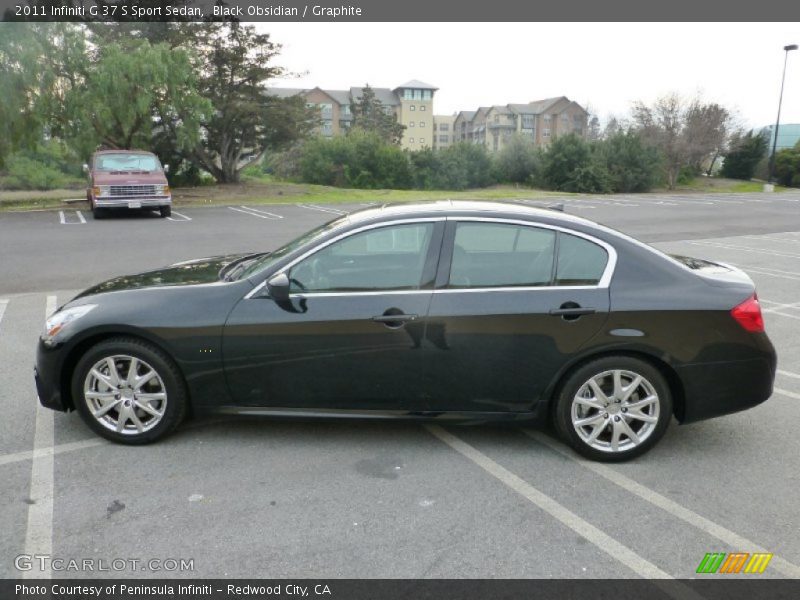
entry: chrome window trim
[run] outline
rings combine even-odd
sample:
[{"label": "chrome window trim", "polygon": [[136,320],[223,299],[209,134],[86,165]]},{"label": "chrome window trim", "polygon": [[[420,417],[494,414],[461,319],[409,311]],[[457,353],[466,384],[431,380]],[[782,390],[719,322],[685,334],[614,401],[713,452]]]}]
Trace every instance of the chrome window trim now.
[{"label": "chrome window trim", "polygon": [[[525,220],[496,217],[448,217],[448,221],[465,222],[490,222],[526,226],[557,231],[583,238],[601,247],[607,252],[608,258],[606,266],[600,279],[596,285],[576,286],[530,286],[523,289],[600,289],[609,287],[617,262],[617,253],[614,247],[606,242],[588,234],[561,226]],[[503,287],[457,288],[447,288],[448,292],[465,291],[472,289],[484,291],[495,290],[518,290],[522,287]]]},{"label": "chrome window trim", "polygon": [[[341,234],[314,248],[305,253],[274,273],[273,277],[285,272],[309,256],[342,239],[361,232],[390,225],[446,221],[485,222],[518,225],[553,230],[583,238],[603,248],[607,252],[608,260],[604,271],[597,285],[561,286],[513,286],[462,288],[447,288],[428,290],[387,290],[367,291],[294,293],[289,296],[294,298],[389,295],[416,294],[463,293],[508,292],[552,290],[575,290],[608,289],[617,264],[617,253],[613,246],[588,234],[560,226],[525,220],[496,217],[442,216],[403,219],[370,224]],[[252,299],[267,284],[265,280],[246,294],[243,299]]]}]

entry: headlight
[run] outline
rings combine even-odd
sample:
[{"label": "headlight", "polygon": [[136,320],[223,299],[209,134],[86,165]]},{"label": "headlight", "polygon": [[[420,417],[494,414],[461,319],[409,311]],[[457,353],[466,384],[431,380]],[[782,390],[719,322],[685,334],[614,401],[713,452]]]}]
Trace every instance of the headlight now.
[{"label": "headlight", "polygon": [[170,191],[169,185],[164,184],[160,184],[155,186],[156,193],[159,195],[167,195],[171,192]]},{"label": "headlight", "polygon": [[110,195],[110,186],[106,185],[99,186],[93,186],[93,193],[95,197],[102,197]]},{"label": "headlight", "polygon": [[98,305],[88,304],[68,308],[57,312],[48,318],[45,325],[45,329],[42,335],[42,340],[46,343],[51,343],[56,335],[67,325],[71,322],[85,315]]}]

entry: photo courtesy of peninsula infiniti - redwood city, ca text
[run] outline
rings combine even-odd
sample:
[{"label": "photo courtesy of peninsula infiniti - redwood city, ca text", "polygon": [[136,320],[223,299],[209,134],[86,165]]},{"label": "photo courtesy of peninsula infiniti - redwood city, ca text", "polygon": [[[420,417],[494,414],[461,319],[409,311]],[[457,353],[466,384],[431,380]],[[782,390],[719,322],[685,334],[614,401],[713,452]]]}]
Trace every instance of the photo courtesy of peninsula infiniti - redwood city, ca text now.
[{"label": "photo courtesy of peninsula infiniti - redwood city, ca text", "polygon": [[272,252],[198,259],[139,274],[117,277],[86,290],[51,314],[38,344],[35,377],[41,404],[56,410],[76,410],[94,432],[119,443],[140,444],[154,441],[174,430],[187,415],[211,412],[277,416],[429,419],[455,421],[552,421],[559,434],[580,454],[596,460],[619,461],[640,455],[655,445],[673,418],[686,424],[754,407],[771,396],[777,355],[766,333],[754,285],[747,275],[732,266],[681,256],[670,256],[607,227],[554,210],[513,203],[445,202],[374,207],[335,219]]}]

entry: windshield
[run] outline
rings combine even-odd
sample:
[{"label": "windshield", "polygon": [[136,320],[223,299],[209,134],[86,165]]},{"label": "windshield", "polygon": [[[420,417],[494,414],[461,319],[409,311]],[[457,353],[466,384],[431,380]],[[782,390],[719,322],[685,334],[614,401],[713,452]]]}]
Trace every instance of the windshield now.
[{"label": "windshield", "polygon": [[347,220],[347,216],[337,218],[309,231],[273,252],[267,254],[258,258],[250,263],[238,273],[236,279],[244,279],[264,269],[303,246],[314,241]]},{"label": "windshield", "polygon": [[135,153],[117,153],[102,155],[98,155],[95,160],[94,169],[101,171],[154,171],[161,170],[158,160],[154,155],[146,153]]}]

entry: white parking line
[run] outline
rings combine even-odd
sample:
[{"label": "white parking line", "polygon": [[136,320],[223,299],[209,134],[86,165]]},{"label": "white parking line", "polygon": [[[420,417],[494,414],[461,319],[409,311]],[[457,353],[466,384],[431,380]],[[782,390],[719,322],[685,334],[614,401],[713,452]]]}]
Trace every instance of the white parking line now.
[{"label": "white parking line", "polygon": [[[541,432],[526,430],[523,432],[533,439],[629,492],[654,505],[683,521],[718,539],[730,547],[747,549],[751,552],[770,552],[744,537],[692,511],[605,465],[580,458]],[[800,567],[775,555],[770,564],[785,576],[796,578],[800,577]]]},{"label": "white parking line", "polygon": [[283,219],[283,216],[272,213],[266,211],[260,210],[245,206],[238,207],[227,207],[231,210],[252,216],[264,219],[268,219],[273,220]]},{"label": "white parking line", "polygon": [[747,247],[748,246],[736,246],[717,242],[699,241],[689,241],[690,244],[725,249],[730,249],[740,251],[745,251],[769,254],[773,256],[778,256],[792,258],[800,258],[800,255],[783,252],[767,249]]},{"label": "white parking line", "polygon": [[671,576],[630,549],[569,510],[493,460],[472,446],[436,425],[424,426],[436,437],[488,473],[575,532],[626,566],[642,578],[655,579],[671,579]]},{"label": "white parking line", "polygon": [[800,379],[800,374],[799,374],[789,371],[778,369],[777,372],[780,375],[796,379]]},{"label": "white parking line", "polygon": [[[53,498],[54,486],[54,459],[52,454],[35,455],[32,461],[30,490],[29,495],[30,500],[25,541],[25,554],[52,555]],[[54,447],[54,418],[53,411],[45,408],[36,402],[34,441],[34,455],[37,450]],[[52,578],[52,572],[48,562],[48,567],[40,571],[23,571],[23,578]],[[46,301],[46,317],[49,317],[57,308],[57,296],[49,295]]]},{"label": "white parking line", "polygon": [[39,448],[31,451],[26,451],[8,454],[0,456],[0,466],[6,465],[33,459],[37,459],[88,448],[107,444],[109,443],[99,437],[95,439],[91,439],[61,444],[55,446]]},{"label": "white parking line", "polygon": [[341,215],[347,214],[346,211],[341,210],[329,207],[324,207],[312,204],[297,204],[298,207],[334,214]]},{"label": "white parking line", "polygon": [[176,211],[172,211],[172,215],[176,215],[181,218],[176,219],[172,216],[166,218],[171,221],[180,222],[190,221],[193,220],[189,217],[183,214]]},{"label": "white parking line", "polygon": [[0,299],[0,323],[2,323],[2,319],[5,311],[9,302],[9,300],[5,299]]},{"label": "white parking line", "polygon": [[796,308],[800,308],[800,302],[790,303],[783,304],[759,298],[759,301],[765,303],[772,305],[774,305],[770,307],[762,310],[763,313],[774,313],[781,314],[777,311],[788,309]]},{"label": "white parking line", "polygon": [[68,221],[64,210],[61,211],[59,211],[59,216],[60,224],[65,225],[69,225],[86,224],[86,220],[81,211],[77,210],[75,211],[78,221],[79,222],[72,222]]}]

